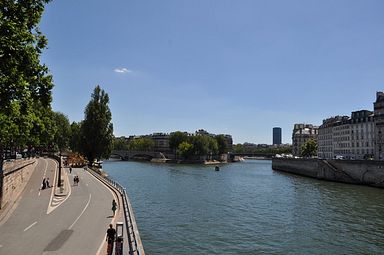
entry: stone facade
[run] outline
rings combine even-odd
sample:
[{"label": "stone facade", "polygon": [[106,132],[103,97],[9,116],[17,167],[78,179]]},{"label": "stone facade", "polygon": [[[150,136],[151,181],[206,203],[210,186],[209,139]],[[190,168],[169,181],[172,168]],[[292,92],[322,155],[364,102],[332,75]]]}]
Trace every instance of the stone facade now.
[{"label": "stone facade", "polygon": [[384,92],[377,92],[376,99],[374,103],[374,109],[375,129],[374,152],[376,161],[377,160],[384,160]]},{"label": "stone facade", "polygon": [[25,186],[29,180],[34,170],[36,165],[34,160],[23,160],[23,164],[18,164],[14,170],[10,169],[9,171],[5,170],[3,174],[2,183],[2,196],[1,201],[0,208],[4,208],[7,206],[11,206],[16,200],[23,190]]},{"label": "stone facade", "polygon": [[324,180],[340,182],[346,183],[367,185],[377,187],[384,188],[384,167],[381,161],[365,160],[331,160],[309,159],[284,159],[274,158],[272,161],[272,167],[274,170],[283,171],[291,173],[315,178]]},{"label": "stone facade", "polygon": [[368,159],[374,157],[374,138],[375,136],[374,131],[375,129],[374,116],[372,111],[363,110],[361,111],[352,112],[350,123],[350,140],[351,144],[350,153],[350,159]]},{"label": "stone facade", "polygon": [[295,124],[294,127],[292,137],[292,154],[295,156],[301,156],[301,146],[305,143],[310,139],[312,139],[317,140],[318,132],[318,127],[311,124]]},{"label": "stone facade", "polygon": [[345,116],[338,116],[330,118],[324,120],[322,125],[319,127],[318,146],[318,157],[325,159],[367,159],[373,157],[374,147],[374,123],[373,112],[366,110],[362,110],[358,111],[352,112],[351,117]]}]

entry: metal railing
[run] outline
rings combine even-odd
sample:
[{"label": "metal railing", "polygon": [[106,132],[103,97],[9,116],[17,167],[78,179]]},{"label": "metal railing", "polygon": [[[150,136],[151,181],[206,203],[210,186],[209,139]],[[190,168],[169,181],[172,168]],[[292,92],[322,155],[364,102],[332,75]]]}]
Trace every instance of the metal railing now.
[{"label": "metal railing", "polygon": [[120,194],[122,198],[123,204],[124,214],[126,225],[126,229],[128,240],[129,250],[129,254],[136,255],[145,255],[144,249],[141,240],[134,215],[133,209],[125,189],[121,184],[107,177],[102,177],[95,171],[89,171],[95,173],[94,175],[102,181],[106,182],[117,190]]}]

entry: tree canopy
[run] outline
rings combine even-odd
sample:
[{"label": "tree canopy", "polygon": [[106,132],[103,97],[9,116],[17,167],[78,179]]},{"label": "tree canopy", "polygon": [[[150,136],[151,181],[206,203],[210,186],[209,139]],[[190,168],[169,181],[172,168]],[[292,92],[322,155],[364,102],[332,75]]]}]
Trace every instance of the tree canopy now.
[{"label": "tree canopy", "polygon": [[43,50],[47,45],[47,39],[39,30],[38,24],[44,10],[44,6],[50,0],[34,0],[24,1],[4,0],[0,2],[0,124],[0,147],[22,147],[27,146],[32,147],[50,143],[49,139],[53,138],[53,134],[54,130],[51,119],[48,117],[52,114],[50,105],[52,99],[51,92],[53,85],[52,77],[49,73],[48,67],[40,63],[40,57]]},{"label": "tree canopy", "polygon": [[87,158],[91,165],[95,159],[108,158],[111,152],[113,144],[113,124],[111,123],[112,115],[109,106],[109,95],[97,85],[92,93],[90,101],[86,107],[85,112],[85,118],[81,125],[82,151]]},{"label": "tree canopy", "polygon": [[317,141],[313,139],[308,139],[301,147],[301,156],[306,157],[312,157],[317,155],[317,147],[318,149]]},{"label": "tree canopy", "polygon": [[128,145],[128,147],[130,150],[137,151],[152,151],[155,145],[155,143],[153,140],[153,139],[146,137],[139,137],[141,138],[136,138],[130,141]]}]

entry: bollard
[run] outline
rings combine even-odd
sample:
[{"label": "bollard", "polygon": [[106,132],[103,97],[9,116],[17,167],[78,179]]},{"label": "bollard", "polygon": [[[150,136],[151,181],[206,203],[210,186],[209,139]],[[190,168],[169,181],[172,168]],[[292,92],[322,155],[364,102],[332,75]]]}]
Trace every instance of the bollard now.
[{"label": "bollard", "polygon": [[60,193],[63,193],[64,189],[64,180],[61,180],[60,191]]},{"label": "bollard", "polygon": [[123,253],[123,229],[124,223],[122,222],[117,222],[116,225],[116,236],[117,236],[115,244],[115,255],[122,255]]}]

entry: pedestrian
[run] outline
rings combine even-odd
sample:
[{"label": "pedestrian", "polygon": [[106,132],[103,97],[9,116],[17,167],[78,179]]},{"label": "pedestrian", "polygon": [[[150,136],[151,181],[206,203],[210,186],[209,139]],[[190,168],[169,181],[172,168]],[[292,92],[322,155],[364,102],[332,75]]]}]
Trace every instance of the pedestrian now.
[{"label": "pedestrian", "polygon": [[115,200],[113,198],[112,205],[113,216],[115,216],[115,212],[117,208],[117,204]]},{"label": "pedestrian", "polygon": [[46,180],[44,177],[42,183],[42,188],[40,189],[44,190],[46,187]]},{"label": "pedestrian", "polygon": [[46,181],[46,187],[49,188],[51,187],[49,183],[49,178],[47,178]]},{"label": "pedestrian", "polygon": [[116,231],[113,227],[112,223],[111,225],[110,223],[109,228],[107,231],[106,241],[108,242],[107,251],[107,255],[112,255],[114,242],[115,241]]},{"label": "pedestrian", "polygon": [[70,174],[72,173],[72,167],[69,168]]}]

